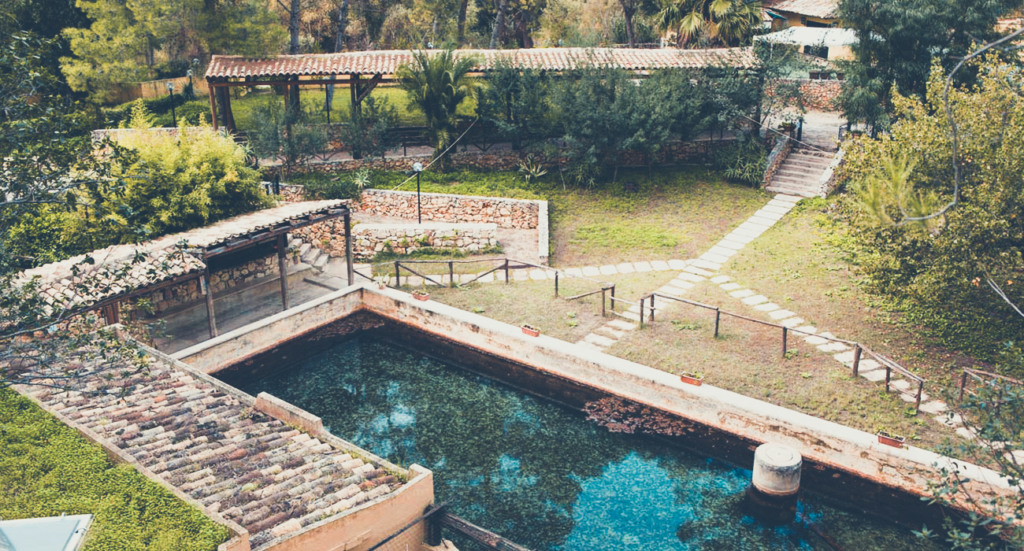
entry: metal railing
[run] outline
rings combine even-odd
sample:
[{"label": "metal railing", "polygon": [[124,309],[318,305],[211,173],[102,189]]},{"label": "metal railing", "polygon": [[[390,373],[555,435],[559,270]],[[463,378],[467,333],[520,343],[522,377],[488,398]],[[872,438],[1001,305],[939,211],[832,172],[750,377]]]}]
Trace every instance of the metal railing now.
[{"label": "metal railing", "polygon": [[[803,331],[776,323],[765,321],[723,310],[719,307],[656,292],[640,298],[640,327],[643,328],[645,312],[649,310],[649,320],[653,323],[656,311],[655,298],[686,304],[715,312],[715,323],[714,336],[718,338],[722,315],[774,328],[781,329],[781,353],[784,358],[788,350],[788,338],[790,333],[818,338],[831,342],[844,344],[854,349],[851,376],[858,376],[862,358],[866,355],[886,369],[885,384],[886,392],[895,387],[900,394],[915,397],[915,414],[919,411],[925,379],[911,372],[886,356],[875,352],[860,343]],[[916,392],[907,392],[890,384],[893,371],[917,384]]]}]

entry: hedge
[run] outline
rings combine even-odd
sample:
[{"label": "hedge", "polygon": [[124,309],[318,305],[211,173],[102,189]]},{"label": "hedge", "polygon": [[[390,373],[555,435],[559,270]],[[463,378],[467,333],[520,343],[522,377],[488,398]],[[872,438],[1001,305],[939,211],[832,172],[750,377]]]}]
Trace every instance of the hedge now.
[{"label": "hedge", "polygon": [[129,466],[110,462],[101,447],[89,441],[26,398],[9,389],[0,389],[0,518],[7,520],[37,517],[83,514],[95,514],[85,551],[213,551],[230,536],[228,530]]}]

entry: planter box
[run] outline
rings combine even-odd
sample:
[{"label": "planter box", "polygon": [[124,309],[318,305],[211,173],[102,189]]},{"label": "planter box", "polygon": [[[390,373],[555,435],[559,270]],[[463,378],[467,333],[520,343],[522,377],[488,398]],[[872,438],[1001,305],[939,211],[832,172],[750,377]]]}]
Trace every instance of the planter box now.
[{"label": "planter box", "polygon": [[696,386],[702,386],[703,376],[688,373],[684,373],[679,376],[682,382]]},{"label": "planter box", "polygon": [[879,431],[877,435],[879,443],[898,448],[903,448],[906,440],[904,436],[890,434],[884,431]]},{"label": "planter box", "polygon": [[529,325],[522,325],[522,332],[527,335],[534,337],[538,337],[540,334],[540,329],[533,327]]},{"label": "planter box", "polygon": [[425,301],[429,300],[429,293],[424,292],[420,291],[414,291],[412,294],[413,297],[418,300]]}]

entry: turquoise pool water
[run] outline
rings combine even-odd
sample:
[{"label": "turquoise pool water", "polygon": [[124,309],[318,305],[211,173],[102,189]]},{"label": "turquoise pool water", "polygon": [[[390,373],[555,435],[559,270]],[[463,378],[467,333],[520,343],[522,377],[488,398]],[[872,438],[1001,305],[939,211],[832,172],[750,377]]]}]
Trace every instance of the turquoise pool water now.
[{"label": "turquoise pool water", "polygon": [[[274,375],[242,387],[252,395],[265,391],[318,415],[330,431],[400,465],[421,464],[434,471],[436,502],[447,502],[458,515],[534,550],[829,550],[834,549],[800,522],[772,528],[745,514],[742,504],[751,472],[643,436],[612,433],[585,419],[584,415],[456,367],[363,334],[343,342]],[[831,507],[813,493],[803,493],[798,511],[845,550],[931,550],[904,528],[862,514]]]}]

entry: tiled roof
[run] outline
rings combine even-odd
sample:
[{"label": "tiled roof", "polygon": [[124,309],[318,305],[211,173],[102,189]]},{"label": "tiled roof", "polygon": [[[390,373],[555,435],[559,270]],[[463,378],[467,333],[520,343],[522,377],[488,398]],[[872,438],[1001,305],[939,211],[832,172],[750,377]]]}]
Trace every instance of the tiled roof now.
[{"label": "tiled roof", "polygon": [[784,0],[771,6],[771,10],[778,11],[789,12],[797,14],[825,19],[833,19],[838,17],[838,2],[835,0]]},{"label": "tiled roof", "polygon": [[20,388],[72,422],[89,429],[136,460],[140,464],[203,505],[208,513],[215,513],[248,529],[254,550],[270,540],[398,489],[403,483],[380,468],[261,413],[239,399],[179,367],[158,360],[151,365],[148,372],[108,381],[100,377],[76,380],[72,391],[64,392],[38,386]]},{"label": "tiled roof", "polygon": [[[24,281],[38,276],[41,294],[54,309],[75,309],[85,307],[99,301],[183,275],[204,270],[205,266],[200,255],[178,250],[178,243],[187,242],[187,248],[206,249],[286,222],[341,206],[345,201],[335,200],[292,203],[231,218],[205,227],[167,236],[139,244],[117,245],[24,271],[21,275]],[[138,253],[149,257],[136,262]],[[95,263],[82,263],[89,256]],[[73,273],[77,266],[79,274]]]},{"label": "tiled roof", "polygon": [[[577,48],[538,48],[513,50],[456,50],[456,56],[476,56],[480,61],[476,69],[483,72],[492,68],[498,56],[509,56],[521,66],[554,71],[571,69],[580,61],[592,57],[596,62],[609,64],[630,70],[649,70],[667,68],[700,68],[718,65],[753,67],[757,62],[756,56],[750,48],[737,48],[698,50],[661,49]],[[213,56],[206,73],[207,78],[276,77],[289,76],[323,76],[337,74],[394,74],[399,66],[412,60],[412,52],[408,50],[391,50],[330,54],[286,55],[263,59],[217,55]]]}]

